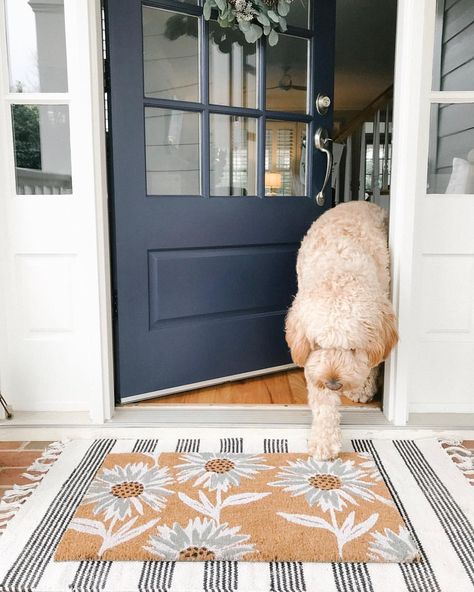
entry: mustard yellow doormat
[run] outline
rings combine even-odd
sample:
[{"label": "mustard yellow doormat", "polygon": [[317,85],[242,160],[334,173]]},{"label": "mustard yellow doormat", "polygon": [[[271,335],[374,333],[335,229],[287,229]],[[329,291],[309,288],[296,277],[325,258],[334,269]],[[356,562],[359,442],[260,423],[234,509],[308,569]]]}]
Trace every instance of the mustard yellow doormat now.
[{"label": "mustard yellow doormat", "polygon": [[366,452],[346,452],[332,462],[317,462],[306,453],[282,453],[192,452],[139,452],[111,453],[107,455],[78,506],[56,550],[55,560],[205,561],[214,560],[250,561],[353,562],[411,562],[418,559],[418,551],[371,455]]}]

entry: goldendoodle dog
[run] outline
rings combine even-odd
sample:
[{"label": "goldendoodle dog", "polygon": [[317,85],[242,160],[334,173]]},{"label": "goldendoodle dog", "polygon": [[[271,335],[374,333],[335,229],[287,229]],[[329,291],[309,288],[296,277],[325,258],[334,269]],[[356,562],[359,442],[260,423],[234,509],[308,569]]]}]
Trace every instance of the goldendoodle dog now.
[{"label": "goldendoodle dog", "polygon": [[323,214],[311,227],[302,242],[297,260],[298,291],[286,318],[286,337],[294,363],[304,368],[313,420],[309,442],[310,453],[316,458],[323,460],[337,457],[341,447],[340,418],[338,408],[341,393],[355,402],[367,402],[374,396],[377,382],[377,367],[388,355],[398,340],[396,320],[389,297],[389,256],[387,242],[387,217],[385,211],[377,205],[362,201],[354,201],[341,204]]}]

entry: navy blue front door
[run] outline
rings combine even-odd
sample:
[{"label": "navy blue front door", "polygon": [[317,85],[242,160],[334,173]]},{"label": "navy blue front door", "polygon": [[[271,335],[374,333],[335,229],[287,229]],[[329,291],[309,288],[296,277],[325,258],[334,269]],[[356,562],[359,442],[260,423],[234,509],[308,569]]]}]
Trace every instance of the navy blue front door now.
[{"label": "navy blue front door", "polygon": [[221,29],[216,22],[203,20],[202,3],[171,0],[109,0],[106,5],[111,209],[111,225],[116,318],[115,327],[117,397],[124,401],[131,396],[156,392],[286,364],[291,361],[284,337],[284,316],[296,290],[295,261],[300,240],[313,221],[329,206],[330,195],[322,208],[313,199],[323,182],[326,163],[323,155],[314,151],[312,138],[318,126],[330,129],[332,114],[319,115],[314,105],[318,92],[332,97],[335,0],[306,0],[293,0],[287,32],[273,48],[262,40],[249,46],[238,32]]}]

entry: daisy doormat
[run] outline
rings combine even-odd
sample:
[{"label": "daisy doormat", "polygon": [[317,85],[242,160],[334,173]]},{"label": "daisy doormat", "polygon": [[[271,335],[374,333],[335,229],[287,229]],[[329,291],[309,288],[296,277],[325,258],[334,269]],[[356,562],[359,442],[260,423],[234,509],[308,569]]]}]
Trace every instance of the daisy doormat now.
[{"label": "daisy doormat", "polygon": [[326,562],[411,562],[418,559],[418,550],[371,454],[367,452],[344,452],[335,460],[328,462],[315,461],[307,452],[244,452],[237,439],[235,446],[224,445],[216,451],[189,450],[184,452],[155,450],[152,445],[138,446],[128,452],[111,452],[106,455],[76,508],[55,552],[55,561],[103,560],[108,561],[210,561],[219,560],[263,562],[279,561]]},{"label": "daisy doormat", "polygon": [[43,478],[28,485],[19,485],[0,501],[0,519],[6,517],[0,533],[0,590],[4,592],[315,592],[472,592],[474,581],[474,489],[435,438],[421,438],[414,440],[363,439],[345,440],[343,454],[335,461],[322,464],[309,458],[305,434],[274,438],[272,432],[240,429],[238,438],[215,434],[184,438],[161,436],[157,429],[157,439],[123,439],[73,440],[62,445],[41,467]]}]

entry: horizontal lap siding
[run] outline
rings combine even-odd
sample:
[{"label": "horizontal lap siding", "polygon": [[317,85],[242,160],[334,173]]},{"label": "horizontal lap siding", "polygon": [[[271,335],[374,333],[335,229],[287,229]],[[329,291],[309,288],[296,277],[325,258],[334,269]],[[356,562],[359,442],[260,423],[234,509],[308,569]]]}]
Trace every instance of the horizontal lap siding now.
[{"label": "horizontal lap siding", "polygon": [[470,0],[460,0],[448,8],[445,8],[444,24],[443,31],[443,43],[446,43],[461,31],[466,28],[467,25],[474,21],[474,3]]},{"label": "horizontal lap siding", "polygon": [[[474,90],[474,0],[445,0],[441,55],[441,90]],[[444,179],[439,178],[438,192],[444,191],[448,183],[453,161],[456,157],[466,159],[468,154],[474,147],[474,104],[451,104],[439,106],[438,113],[437,130],[438,140],[435,172],[439,175],[444,173]],[[431,131],[436,134],[436,129]]]},{"label": "horizontal lap siding", "polygon": [[474,17],[469,25],[464,28],[455,36],[444,42],[443,49],[442,69],[441,73],[442,77],[442,86],[443,90],[470,90],[469,85],[472,89],[474,68]]},{"label": "horizontal lap siding", "polygon": [[452,166],[452,161],[454,157],[464,158],[465,159],[470,150],[474,149],[474,129],[473,128],[448,136],[439,138],[438,146],[438,168],[448,167]]}]

